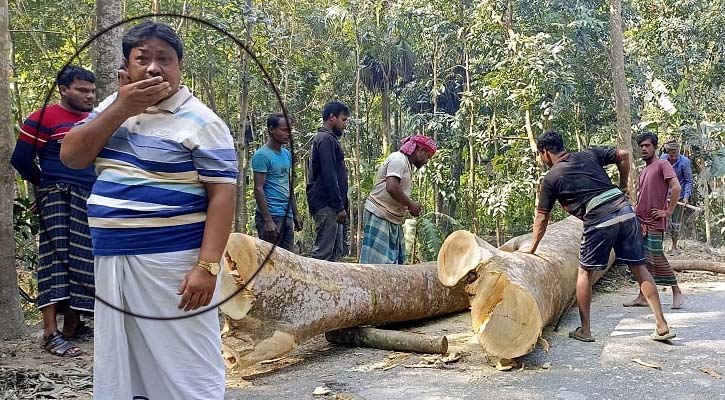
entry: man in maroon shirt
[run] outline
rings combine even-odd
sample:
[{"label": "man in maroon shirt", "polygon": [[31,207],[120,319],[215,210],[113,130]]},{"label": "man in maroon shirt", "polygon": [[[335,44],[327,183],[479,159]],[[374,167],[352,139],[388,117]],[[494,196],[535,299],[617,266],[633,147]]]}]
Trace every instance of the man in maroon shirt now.
[{"label": "man in maroon shirt", "polygon": [[[684,297],[677,283],[676,277],[665,256],[663,249],[664,233],[667,226],[667,219],[671,217],[677,205],[681,188],[675,172],[669,162],[656,156],[658,138],[654,133],[644,132],[637,140],[641,150],[641,156],[646,165],[639,177],[638,203],[635,207],[635,212],[639,221],[642,225],[647,268],[658,285],[671,286],[673,294],[672,310],[682,308]],[[631,302],[623,304],[625,307],[640,306],[648,306],[644,296],[640,290],[638,297]],[[671,190],[671,194],[668,201],[668,194]]]}]

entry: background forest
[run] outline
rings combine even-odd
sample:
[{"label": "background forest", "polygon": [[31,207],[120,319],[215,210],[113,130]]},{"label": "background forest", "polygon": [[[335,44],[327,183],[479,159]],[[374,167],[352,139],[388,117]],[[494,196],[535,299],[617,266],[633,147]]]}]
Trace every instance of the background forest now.
[{"label": "background forest", "polygon": [[[424,206],[423,216],[405,224],[415,261],[434,259],[444,236],[454,229],[468,229],[496,244],[530,230],[539,179],[544,172],[532,150],[532,140],[545,129],[555,128],[564,134],[570,151],[597,145],[629,145],[639,129],[650,129],[663,139],[676,138],[684,142],[684,154],[692,159],[696,182],[693,203],[706,209],[698,215],[692,236],[722,246],[725,229],[725,3],[721,0],[640,0],[621,3],[621,13],[610,13],[610,2],[591,0],[366,0],[256,0],[124,0],[119,4],[122,19],[154,12],[186,14],[208,20],[249,44],[280,90],[287,107],[296,120],[294,146],[296,162],[295,191],[306,228],[296,237],[301,253],[309,253],[314,237],[313,222],[307,211],[304,185],[309,141],[321,123],[320,110],[331,98],[345,102],[352,110],[351,123],[343,139],[351,180],[350,257],[356,257],[361,231],[361,206],[371,187],[377,165],[405,135],[420,132],[438,139],[440,151],[417,176],[414,196]],[[188,19],[158,18],[177,28],[185,43],[184,83],[224,119],[235,134],[243,171],[236,229],[252,234],[254,206],[248,161],[253,151],[266,140],[265,115],[281,109],[260,70],[228,37]],[[103,7],[118,9],[119,0],[9,0],[12,75],[10,91],[14,126],[42,105],[59,69],[108,20]],[[612,56],[611,22],[620,23],[623,35],[624,75],[628,91],[630,132],[618,131]],[[18,179],[15,222],[18,260],[32,262],[35,224],[27,209],[32,191]],[[93,47],[81,53],[79,63],[90,69],[112,71],[99,81],[99,101],[111,91],[120,55]],[[254,135],[248,144],[244,138],[246,116]],[[557,219],[565,214],[558,208]]]}]

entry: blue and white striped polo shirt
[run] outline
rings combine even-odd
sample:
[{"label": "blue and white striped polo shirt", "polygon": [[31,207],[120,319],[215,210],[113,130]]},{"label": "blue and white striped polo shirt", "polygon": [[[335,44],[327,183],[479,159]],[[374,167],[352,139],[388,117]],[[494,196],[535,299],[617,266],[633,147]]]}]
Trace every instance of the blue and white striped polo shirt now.
[{"label": "blue and white striped polo shirt", "polygon": [[235,184],[238,170],[233,140],[227,126],[216,114],[204,105],[182,85],[176,94],[144,112],[125,121],[110,139],[96,159],[96,172],[98,177],[88,201],[88,220],[92,238],[94,255],[124,255],[161,253],[193,249],[201,246],[206,217],[207,197],[204,183],[218,183]]}]

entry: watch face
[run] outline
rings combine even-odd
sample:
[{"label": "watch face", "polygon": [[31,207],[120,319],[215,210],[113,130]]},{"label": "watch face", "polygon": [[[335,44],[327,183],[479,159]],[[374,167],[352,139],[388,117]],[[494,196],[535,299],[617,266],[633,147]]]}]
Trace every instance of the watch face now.
[{"label": "watch face", "polygon": [[210,271],[212,274],[213,275],[218,275],[221,269],[220,263],[211,263],[210,267]]}]

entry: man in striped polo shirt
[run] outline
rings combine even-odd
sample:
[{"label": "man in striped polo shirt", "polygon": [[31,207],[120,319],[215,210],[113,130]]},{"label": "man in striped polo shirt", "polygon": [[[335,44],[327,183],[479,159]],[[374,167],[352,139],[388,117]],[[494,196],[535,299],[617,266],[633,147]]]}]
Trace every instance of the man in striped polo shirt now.
[{"label": "man in striped polo shirt", "polygon": [[[130,29],[123,37],[122,46],[130,83],[120,87],[115,100],[68,134],[61,151],[62,161],[73,168],[84,167],[95,161],[98,178],[88,202],[99,299],[135,314],[158,317],[185,317],[188,312],[205,307],[217,300],[219,264],[230,231],[235,206],[237,163],[232,137],[224,122],[180,84],[183,53],[182,41],[168,25],[146,21]],[[220,327],[216,308],[184,319],[161,320],[122,314],[98,300],[96,307],[94,374],[94,396],[103,399],[223,399],[225,375],[221,351]]]},{"label": "man in striped polo shirt", "polygon": [[[92,165],[82,170],[69,169],[61,163],[59,156],[62,140],[75,123],[84,119],[94,106],[95,98],[95,77],[92,72],[76,66],[68,66],[59,73],[57,82],[61,98],[60,102],[43,108],[31,114],[23,124],[11,161],[13,166],[24,179],[36,186],[36,202],[40,215],[37,305],[43,316],[44,334],[43,338],[44,348],[51,353],[63,357],[73,357],[81,354],[81,350],[67,339],[90,335],[92,331],[81,322],[79,311],[93,312],[94,300],[93,258],[86,212],[86,202],[95,179],[95,173]],[[65,313],[62,332],[58,330],[56,318],[59,312]],[[40,165],[34,164],[37,156]]]}]

